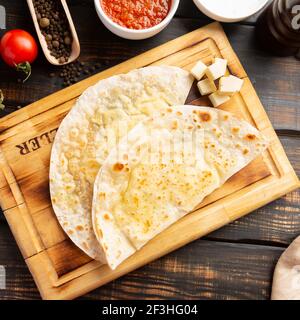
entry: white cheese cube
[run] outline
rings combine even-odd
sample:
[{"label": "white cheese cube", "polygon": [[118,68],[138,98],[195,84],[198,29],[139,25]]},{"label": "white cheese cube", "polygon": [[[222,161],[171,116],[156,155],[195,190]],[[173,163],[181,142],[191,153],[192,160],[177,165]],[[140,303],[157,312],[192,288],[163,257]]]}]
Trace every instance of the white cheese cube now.
[{"label": "white cheese cube", "polygon": [[239,78],[231,75],[227,77],[222,77],[219,82],[219,92],[220,94],[231,95],[235,93],[240,91],[242,87],[244,80]]},{"label": "white cheese cube", "polygon": [[209,98],[212,103],[214,107],[217,107],[230,100],[230,97],[228,96],[219,94],[219,92],[215,92],[210,95],[209,94]]},{"label": "white cheese cube", "polygon": [[207,69],[207,67],[202,61],[198,61],[194,67],[192,68],[191,73],[197,80],[199,80],[204,76]]},{"label": "white cheese cube", "polygon": [[217,91],[217,88],[214,82],[209,80],[207,77],[206,79],[199,81],[197,85],[199,90],[201,94],[202,95],[206,95],[214,92]]},{"label": "white cheese cube", "polygon": [[216,58],[214,63],[207,68],[206,73],[207,77],[212,81],[216,80],[225,75],[226,71],[227,64],[227,60],[218,58]]}]

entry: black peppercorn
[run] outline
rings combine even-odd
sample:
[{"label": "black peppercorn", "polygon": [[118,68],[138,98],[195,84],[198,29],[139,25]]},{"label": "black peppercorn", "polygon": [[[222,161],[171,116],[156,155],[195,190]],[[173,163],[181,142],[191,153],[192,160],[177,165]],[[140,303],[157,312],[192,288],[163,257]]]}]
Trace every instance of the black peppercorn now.
[{"label": "black peppercorn", "polygon": [[57,59],[59,63],[63,64],[67,62],[71,55],[71,45],[73,41],[70,30],[70,27],[66,16],[62,6],[61,2],[56,0],[33,0],[34,9],[41,29],[41,32],[45,38],[49,50],[51,55]]}]

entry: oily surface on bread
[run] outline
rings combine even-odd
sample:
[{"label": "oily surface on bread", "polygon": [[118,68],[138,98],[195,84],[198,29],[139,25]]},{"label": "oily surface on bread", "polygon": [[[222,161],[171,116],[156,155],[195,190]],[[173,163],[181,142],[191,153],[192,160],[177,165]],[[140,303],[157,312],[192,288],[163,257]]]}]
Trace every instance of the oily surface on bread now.
[{"label": "oily surface on bread", "polygon": [[153,117],[144,121],[131,130],[112,151],[104,163],[95,181],[93,203],[93,222],[95,233],[100,244],[105,261],[114,270],[120,263],[173,223],[191,211],[209,194],[219,187],[230,177],[244,167],[267,147],[264,137],[253,127],[248,123],[235,117],[230,113],[216,109],[206,107],[184,106],[178,106],[161,111],[159,117]]},{"label": "oily surface on bread", "polygon": [[53,208],[62,227],[76,245],[94,259],[101,260],[101,251],[94,235],[91,220],[91,209],[93,184],[98,171],[111,149],[123,135],[137,123],[163,107],[171,105],[184,103],[192,84],[192,80],[188,73],[179,67],[148,67],[131,71],[130,73],[116,76],[103,80],[86,90],[78,100],[70,112],[62,122],[56,135],[52,150],[50,168],[50,191]]}]

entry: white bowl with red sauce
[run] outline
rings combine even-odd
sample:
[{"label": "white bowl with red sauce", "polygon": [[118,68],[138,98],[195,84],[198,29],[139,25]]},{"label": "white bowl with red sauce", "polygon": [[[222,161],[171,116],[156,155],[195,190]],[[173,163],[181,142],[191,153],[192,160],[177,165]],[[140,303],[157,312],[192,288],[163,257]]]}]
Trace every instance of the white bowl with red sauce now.
[{"label": "white bowl with red sauce", "polygon": [[[157,17],[145,16],[143,20],[143,16],[136,16],[136,7],[133,8],[132,15],[132,19],[126,19],[122,14],[118,15],[118,10],[115,6],[116,2],[112,0],[94,0],[96,10],[99,17],[103,24],[113,33],[123,38],[133,40],[139,40],[149,38],[155,35],[164,29],[170,22],[177,10],[180,0],[169,0],[161,1],[162,6],[156,8]],[[130,4],[131,0],[119,0],[119,3],[126,3]],[[141,4],[146,3],[148,0],[140,0]],[[125,13],[125,10],[120,9],[121,13]],[[108,8],[104,5],[114,6]],[[167,9],[166,3],[169,7]],[[148,11],[149,14],[150,16],[150,11]],[[151,13],[152,15],[153,9]]]}]

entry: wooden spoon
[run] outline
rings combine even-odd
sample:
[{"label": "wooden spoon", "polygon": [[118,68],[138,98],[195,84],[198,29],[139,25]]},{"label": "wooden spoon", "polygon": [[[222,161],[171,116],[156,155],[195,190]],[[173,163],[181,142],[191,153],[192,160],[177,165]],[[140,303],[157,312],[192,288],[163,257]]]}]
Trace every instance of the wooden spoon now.
[{"label": "wooden spoon", "polygon": [[58,59],[54,57],[50,54],[50,51],[47,46],[47,42],[46,42],[45,38],[41,32],[38,20],[37,18],[32,0],[27,0],[27,1],[29,8],[35,27],[41,46],[43,51],[46,58],[51,64],[56,65],[64,65],[72,62],[77,59],[80,53],[80,46],[77,34],[74,25],[66,0],[61,0],[62,6],[68,20],[70,28],[73,41],[71,54],[67,62],[63,63],[59,63]]}]

